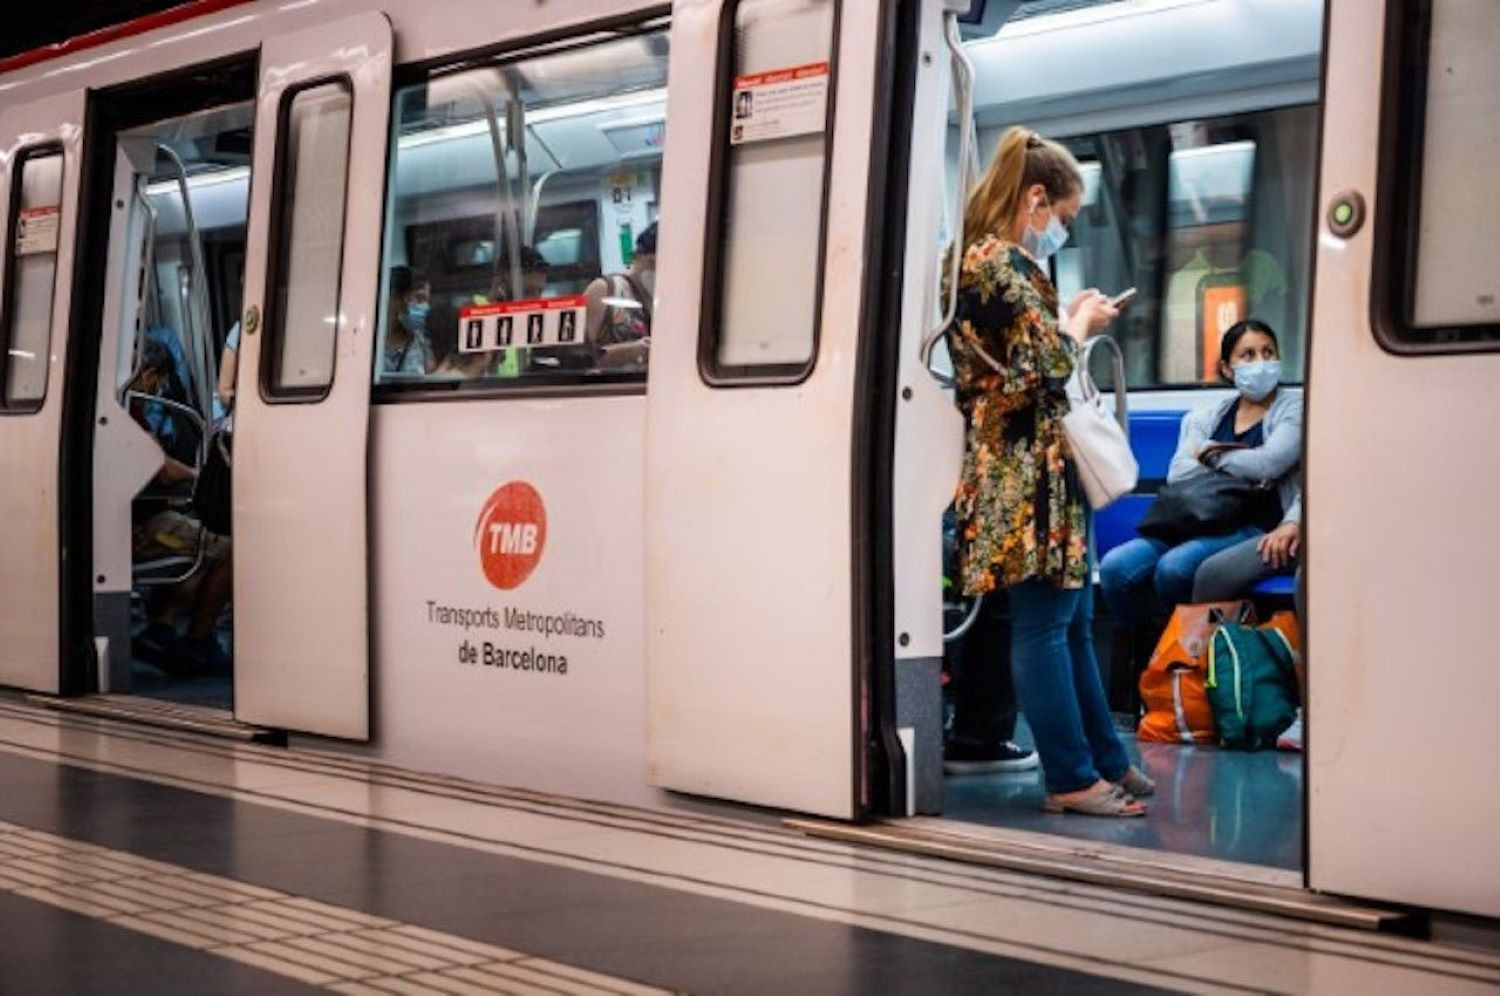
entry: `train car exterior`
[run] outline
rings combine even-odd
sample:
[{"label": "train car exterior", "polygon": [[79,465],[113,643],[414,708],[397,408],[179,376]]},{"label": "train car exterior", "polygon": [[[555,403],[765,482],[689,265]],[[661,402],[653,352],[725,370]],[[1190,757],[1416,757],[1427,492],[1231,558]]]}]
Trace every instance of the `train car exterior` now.
[{"label": "train car exterior", "polygon": [[[1055,14],[1072,34],[1032,27],[963,46],[959,19],[988,5],[838,0],[561,1],[532,5],[394,0],[255,0],[203,8],[0,74],[1,221],[0,366],[0,684],[45,696],[102,700],[131,689],[131,629],[182,567],[233,574],[233,714],[238,723],[414,769],[569,796],[667,808],[699,796],[851,821],[940,810],[941,520],[957,471],[962,422],[922,349],[943,310],[939,264],[951,234],[970,121],[949,111],[955,92],[979,108],[973,141],[986,150],[1018,115],[1070,140],[1218,115],[1284,144],[1286,214],[1309,222],[1287,234],[1276,308],[1298,329],[1295,362],[1307,383],[1308,715],[1305,862],[1295,881],[1317,892],[1500,918],[1500,862],[1486,830],[1500,817],[1481,745],[1498,679],[1488,664],[1486,570],[1500,552],[1486,452],[1500,409],[1486,391],[1500,319],[1484,250],[1500,226],[1493,185],[1468,143],[1494,147],[1500,19],[1479,3],[1339,0],[1141,0]],[[138,497],[162,476],[146,348],[159,327],[179,328],[199,483],[232,399],[232,544],[142,578]],[[1237,51],[1166,73],[1138,49],[1089,87],[1062,72],[1070,44],[1228,28],[1245,23]],[[1202,329],[1188,321],[1130,373],[1146,407],[1171,408],[1202,383]],[[1249,138],[1170,163],[1205,190],[1246,166]],[[1441,707],[1411,695],[1430,659],[1445,661]],[[238,369],[217,401],[211,383],[230,340]],[[1060,283],[1093,264],[1082,240]]]}]

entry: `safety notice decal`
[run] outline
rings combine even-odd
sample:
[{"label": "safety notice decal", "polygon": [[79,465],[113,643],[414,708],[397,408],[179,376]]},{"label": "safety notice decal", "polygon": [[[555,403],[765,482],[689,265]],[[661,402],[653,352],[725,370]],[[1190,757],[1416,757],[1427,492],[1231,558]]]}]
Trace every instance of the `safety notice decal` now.
[{"label": "safety notice decal", "polygon": [[826,126],[830,70],[828,61],[736,77],[734,85],[730,139],[732,145],[736,145],[822,132]]},{"label": "safety notice decal", "polygon": [[460,350],[465,353],[483,352],[500,349],[574,345],[582,343],[587,300],[583,294],[557,298],[534,299],[464,307],[460,309]]},{"label": "safety notice decal", "polygon": [[18,214],[16,229],[15,253],[19,256],[57,251],[60,223],[60,205],[48,205],[21,209]]}]

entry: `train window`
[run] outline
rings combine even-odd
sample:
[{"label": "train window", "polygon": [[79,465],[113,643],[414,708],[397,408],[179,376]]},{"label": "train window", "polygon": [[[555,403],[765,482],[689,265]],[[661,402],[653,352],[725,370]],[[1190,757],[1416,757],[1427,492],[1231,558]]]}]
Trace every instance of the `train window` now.
[{"label": "train window", "polygon": [[11,236],[5,254],[3,317],[0,321],[5,349],[0,356],[0,368],[3,372],[3,404],[7,411],[33,411],[40,408],[46,393],[59,235],[64,155],[57,147],[40,147],[21,152],[14,167],[9,215]]},{"label": "train window", "polygon": [[726,7],[726,29],[719,59],[731,57],[720,90],[716,145],[719,150],[711,206],[721,230],[709,239],[699,367],[708,383],[799,381],[811,370],[816,350],[832,98],[832,60],[836,6],[833,0],[742,0]]},{"label": "train window", "polygon": [[310,84],[290,92],[283,102],[280,131],[282,146],[277,168],[274,270],[269,282],[273,290],[266,320],[271,359],[266,380],[267,398],[314,399],[325,395],[332,383],[339,304],[353,94],[346,80]]},{"label": "train window", "polygon": [[396,92],[386,228],[385,268],[387,281],[375,380],[381,391],[483,391],[541,387],[640,384],[646,376],[655,288],[656,223],[666,114],[667,32],[655,24],[567,47],[497,59],[491,64],[436,73]]},{"label": "train window", "polygon": [[1500,36],[1500,5],[1488,0],[1410,0],[1391,5],[1390,31],[1396,88],[1387,87],[1393,120],[1387,122],[1381,197],[1377,294],[1384,297],[1384,307],[1376,307],[1378,333],[1388,346],[1401,352],[1459,348],[1500,349],[1500,280],[1493,262],[1494,233],[1500,229],[1500,186],[1490,165],[1500,148],[1500,58],[1494,40]]},{"label": "train window", "polygon": [[1135,389],[1213,384],[1221,332],[1240,318],[1259,317],[1279,332],[1288,381],[1301,381],[1305,367],[1308,286],[1315,189],[1316,107],[1303,105],[1245,114],[1061,139],[1081,161],[1085,182],[1083,205],[1068,245],[1055,255],[1057,283],[1063,301],[1087,285],[1112,293],[1136,286],[1138,293],[1112,331],[1126,353],[1128,384]]}]

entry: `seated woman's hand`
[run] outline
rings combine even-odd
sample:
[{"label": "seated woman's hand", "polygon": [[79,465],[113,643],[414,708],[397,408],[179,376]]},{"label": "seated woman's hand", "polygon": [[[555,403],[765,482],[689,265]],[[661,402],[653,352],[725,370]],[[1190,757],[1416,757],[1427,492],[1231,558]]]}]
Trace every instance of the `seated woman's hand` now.
[{"label": "seated woman's hand", "polygon": [[1300,547],[1300,525],[1293,522],[1284,522],[1271,532],[1261,537],[1257,544],[1257,549],[1264,563],[1278,570],[1287,567],[1297,555]]}]

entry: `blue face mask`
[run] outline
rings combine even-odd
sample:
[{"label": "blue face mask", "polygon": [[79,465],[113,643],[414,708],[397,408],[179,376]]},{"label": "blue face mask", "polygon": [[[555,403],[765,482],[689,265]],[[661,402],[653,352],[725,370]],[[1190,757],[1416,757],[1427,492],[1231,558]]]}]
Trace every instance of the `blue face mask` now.
[{"label": "blue face mask", "polygon": [[1027,224],[1022,233],[1022,244],[1033,257],[1039,262],[1047,259],[1061,248],[1068,241],[1070,234],[1068,228],[1063,225],[1054,212],[1047,226],[1039,234]]},{"label": "blue face mask", "polygon": [[404,317],[404,323],[409,331],[416,332],[421,332],[425,330],[425,326],[430,307],[429,303],[412,301],[408,303]]},{"label": "blue face mask", "polygon": [[1253,402],[1261,402],[1276,390],[1280,381],[1282,365],[1280,360],[1260,360],[1243,363],[1233,367],[1234,380],[1236,387],[1241,394]]}]

